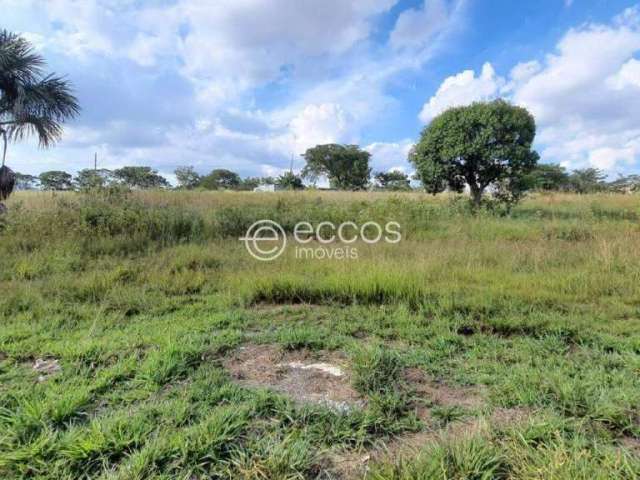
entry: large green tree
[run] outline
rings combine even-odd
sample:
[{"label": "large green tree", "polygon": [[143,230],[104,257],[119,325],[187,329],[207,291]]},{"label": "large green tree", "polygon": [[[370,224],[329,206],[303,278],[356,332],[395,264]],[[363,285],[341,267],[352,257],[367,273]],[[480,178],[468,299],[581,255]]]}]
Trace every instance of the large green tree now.
[{"label": "large green tree", "polygon": [[303,156],[307,163],[302,172],[302,176],[315,182],[320,176],[326,176],[332,188],[348,190],[361,190],[367,188],[371,171],[369,164],[371,156],[369,152],[362,150],[356,145],[325,144],[308,149]]},{"label": "large green tree", "polygon": [[407,174],[399,171],[392,171],[388,172],[379,172],[374,175],[378,188],[385,190],[398,191],[406,191],[411,189],[410,184],[410,180]]},{"label": "large green tree", "polygon": [[287,171],[278,177],[276,183],[281,189],[286,190],[304,190],[304,184],[302,178],[291,171]]},{"label": "large green tree", "polygon": [[150,167],[138,166],[126,166],[113,171],[113,177],[122,184],[130,188],[137,189],[163,188],[169,186],[169,182],[156,171]]},{"label": "large green tree", "polygon": [[527,176],[527,181],[531,189],[537,190],[556,191],[562,190],[568,188],[569,182],[569,175],[563,166],[556,164],[545,164],[539,163]]},{"label": "large green tree", "polygon": [[15,186],[16,190],[32,190],[36,188],[39,183],[39,178],[36,176],[15,172]]},{"label": "large green tree", "polygon": [[434,194],[449,189],[460,192],[468,185],[474,207],[480,206],[483,193],[490,187],[508,201],[513,201],[519,198],[524,187],[523,177],[536,166],[539,156],[532,148],[536,127],[534,117],[525,109],[511,104],[503,100],[496,100],[491,102],[478,102],[469,106],[452,108],[439,115],[423,130],[420,140],[410,154],[410,161],[415,165],[423,185],[427,191]]},{"label": "large green tree", "polygon": [[71,174],[63,171],[48,171],[40,174],[39,179],[42,190],[63,191],[73,190],[73,178]]},{"label": "large green tree", "polygon": [[15,184],[15,174],[5,165],[8,142],[19,141],[33,134],[37,137],[40,147],[49,147],[61,137],[63,131],[62,126],[63,122],[76,116],[80,110],[78,102],[71,89],[69,82],[64,78],[44,72],[45,62],[42,56],[35,52],[31,44],[21,36],[0,29],[0,139],[2,143],[0,174],[0,201],[6,199],[11,193]]},{"label": "large green tree", "polygon": [[577,169],[573,171],[569,177],[569,188],[579,194],[593,193],[605,190],[607,186],[605,181],[607,176],[604,172],[596,168],[587,168],[583,169]]},{"label": "large green tree", "polygon": [[202,178],[200,185],[209,190],[239,189],[241,185],[242,181],[239,175],[232,171],[225,169],[215,169],[208,175]]},{"label": "large green tree", "polygon": [[74,180],[76,186],[81,190],[89,190],[99,188],[103,188],[109,185],[113,180],[113,172],[107,169],[83,169],[78,172]]},{"label": "large green tree", "polygon": [[201,181],[201,177],[195,170],[193,166],[180,166],[174,171],[179,187],[184,189],[191,190],[195,188],[199,185]]}]

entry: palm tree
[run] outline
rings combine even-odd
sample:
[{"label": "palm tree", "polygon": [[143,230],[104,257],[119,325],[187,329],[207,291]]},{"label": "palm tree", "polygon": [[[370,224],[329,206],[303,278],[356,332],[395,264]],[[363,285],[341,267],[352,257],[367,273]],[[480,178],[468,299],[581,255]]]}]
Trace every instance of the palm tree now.
[{"label": "palm tree", "polygon": [[18,35],[0,29],[0,136],[2,140],[2,163],[0,167],[0,201],[6,199],[12,192],[15,185],[15,173],[5,165],[8,142],[19,141],[33,134],[37,136],[40,147],[46,148],[54,144],[62,135],[62,123],[66,120],[75,117],[81,109],[68,81],[52,74],[45,75],[43,71],[45,64],[43,57],[36,52],[28,41]]}]

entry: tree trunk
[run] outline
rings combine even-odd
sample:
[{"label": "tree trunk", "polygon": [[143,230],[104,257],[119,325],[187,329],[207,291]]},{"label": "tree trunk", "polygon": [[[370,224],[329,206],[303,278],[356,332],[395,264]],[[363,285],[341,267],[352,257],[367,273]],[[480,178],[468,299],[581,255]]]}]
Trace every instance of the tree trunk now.
[{"label": "tree trunk", "polygon": [[479,209],[481,205],[482,195],[482,191],[478,186],[471,184],[469,184],[471,196],[474,211]]}]

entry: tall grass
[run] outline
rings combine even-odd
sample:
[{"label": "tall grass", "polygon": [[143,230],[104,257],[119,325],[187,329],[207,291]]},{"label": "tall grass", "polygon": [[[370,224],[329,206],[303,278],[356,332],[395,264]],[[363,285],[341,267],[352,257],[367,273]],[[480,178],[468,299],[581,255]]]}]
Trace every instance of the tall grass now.
[{"label": "tall grass", "polygon": [[[371,478],[637,478],[639,466],[624,444],[640,440],[638,360],[640,356],[640,197],[616,195],[543,195],[529,198],[505,218],[491,211],[472,215],[461,201],[449,196],[316,192],[266,194],[194,192],[142,192],[111,196],[19,192],[11,201],[0,236],[0,478],[315,478],[327,472],[327,450],[363,448],[417,430],[440,432],[426,439],[423,454],[398,456],[373,466]],[[365,400],[362,408],[340,413],[316,406],[300,406],[272,392],[242,388],[230,380],[220,361],[229,351],[246,342],[272,343],[285,350],[317,355],[326,350],[344,351],[356,389]],[[249,256],[238,238],[251,223],[264,217],[280,222],[289,233],[297,221],[397,221],[404,237],[398,245],[355,243],[357,260],[300,260],[291,249],[273,263],[258,262]],[[438,404],[431,420],[418,421],[411,389],[404,386],[404,368],[419,368],[438,385],[457,385],[476,390],[483,403],[472,412]],[[491,426],[470,438],[440,437],[441,429],[482,414],[511,409],[526,411],[533,419],[523,425]],[[62,371],[41,381],[31,367],[36,358],[59,359]]]}]

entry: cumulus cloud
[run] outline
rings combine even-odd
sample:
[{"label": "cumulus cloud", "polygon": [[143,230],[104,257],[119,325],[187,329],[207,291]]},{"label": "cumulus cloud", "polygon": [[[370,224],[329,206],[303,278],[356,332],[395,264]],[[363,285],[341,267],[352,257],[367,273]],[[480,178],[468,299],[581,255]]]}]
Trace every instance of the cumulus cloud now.
[{"label": "cumulus cloud", "polygon": [[547,55],[542,62],[535,60],[518,64],[512,69],[508,78],[499,77],[489,63],[485,65],[480,76],[476,77],[473,71],[466,71],[446,79],[433,97],[426,101],[419,118],[427,123],[436,115],[451,106],[468,104],[474,101],[505,96],[517,104],[525,106],[535,115],[538,126],[537,147],[541,150],[543,160],[559,162],[572,168],[592,166],[612,172],[625,169],[636,162],[640,154],[640,63],[634,56],[640,52],[640,17],[636,8],[626,10],[609,24],[589,24],[568,31],[557,44],[555,51]]},{"label": "cumulus cloud", "polygon": [[438,32],[447,25],[446,21],[449,15],[447,4],[444,0],[424,0],[422,7],[417,9],[410,9],[401,13],[398,18],[394,28],[390,35],[390,43],[396,49],[408,47],[415,48],[424,47],[433,37]]},{"label": "cumulus cloud", "polygon": [[[35,153],[32,144],[12,145],[10,153],[14,167],[32,173],[57,165],[73,171],[87,166],[97,150],[102,167],[113,168],[126,164],[150,164],[167,173],[180,164],[192,164],[203,172],[215,167],[232,168],[247,176],[287,168],[293,153],[297,168],[301,167],[300,153],[319,142],[358,142],[367,127],[398,101],[388,93],[387,84],[404,70],[423,66],[461,18],[463,0],[427,0],[423,8],[404,15],[402,10],[389,39],[375,37],[381,16],[399,7],[398,0],[328,0],[321,3],[295,0],[218,0],[215,7],[199,0],[174,0],[170,2],[115,0],[0,0],[4,25],[27,36],[43,52],[54,70],[68,74],[75,84],[84,110],[77,122],[70,124],[63,141],[53,150]],[[413,14],[437,23],[421,29],[410,21]],[[276,90],[276,100],[263,100]]]},{"label": "cumulus cloud", "polygon": [[399,142],[375,142],[364,147],[371,155],[371,162],[373,171],[383,171],[385,172],[395,170],[407,173],[413,171],[413,167],[408,163],[407,159],[414,142],[408,138]]},{"label": "cumulus cloud", "polygon": [[610,87],[616,90],[622,90],[628,87],[633,87],[640,88],[640,61],[635,59],[631,59],[620,68],[620,70],[607,79],[607,82]]},{"label": "cumulus cloud", "polygon": [[453,76],[447,78],[438,89],[436,93],[423,107],[418,117],[424,122],[427,123],[436,116],[448,108],[456,106],[467,105],[473,102],[490,99],[496,96],[505,83],[504,79],[496,75],[495,71],[490,63],[485,63],[479,76],[476,77],[474,70],[467,70]]},{"label": "cumulus cloud", "polygon": [[290,124],[291,135],[297,152],[303,152],[308,148],[312,147],[319,144],[336,143],[351,143],[356,141],[355,134],[351,131],[349,115],[337,104],[323,104],[319,105],[307,105],[302,112],[293,118]]}]

